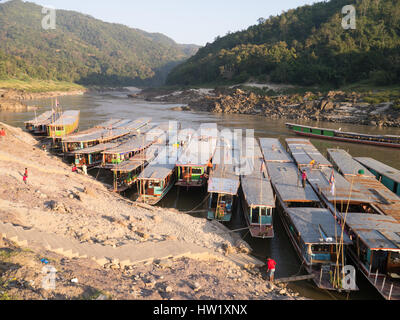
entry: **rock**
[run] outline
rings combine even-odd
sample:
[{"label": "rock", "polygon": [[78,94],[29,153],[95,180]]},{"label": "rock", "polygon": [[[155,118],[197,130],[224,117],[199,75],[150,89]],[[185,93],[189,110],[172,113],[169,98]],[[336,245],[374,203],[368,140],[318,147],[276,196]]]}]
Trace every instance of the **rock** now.
[{"label": "rock", "polygon": [[173,292],[173,288],[169,286],[168,285],[165,289],[166,294],[167,293],[169,293]]},{"label": "rock", "polygon": [[202,288],[200,284],[198,282],[194,282],[191,286],[191,288],[194,289],[192,290],[196,292],[198,291]]},{"label": "rock", "polygon": [[236,252],[235,248],[233,247],[232,246],[229,242],[226,242],[222,244],[222,250],[223,250],[225,254],[232,254]]}]

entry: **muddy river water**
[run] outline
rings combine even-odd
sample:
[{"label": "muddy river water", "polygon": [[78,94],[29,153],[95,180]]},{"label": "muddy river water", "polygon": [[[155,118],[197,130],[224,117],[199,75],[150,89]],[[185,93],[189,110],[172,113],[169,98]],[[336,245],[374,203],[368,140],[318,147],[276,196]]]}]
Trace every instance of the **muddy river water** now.
[{"label": "muddy river water", "polygon": [[[80,96],[66,96],[58,99],[64,110],[71,109],[81,110],[80,123],[80,129],[83,130],[110,118],[126,118],[151,117],[155,123],[172,120],[180,121],[183,127],[189,127],[197,129],[201,122],[216,122],[219,128],[244,129],[253,129],[256,137],[270,137],[279,138],[283,143],[285,138],[294,137],[285,126],[285,120],[272,120],[261,116],[227,115],[190,111],[184,112],[171,110],[171,108],[181,105],[164,104],[137,100],[128,98],[126,92],[109,91],[111,92],[93,93]],[[246,231],[240,231],[241,236],[251,245],[257,258],[263,260],[268,256],[273,257],[277,262],[276,278],[302,274],[300,262],[283,228],[277,213],[274,220],[275,238],[267,240],[252,239]],[[341,142],[311,139],[312,143],[325,155],[326,149],[339,147],[349,151],[354,156],[365,156],[372,157],[400,170],[400,150],[388,148]],[[357,274],[357,283],[360,290],[349,295],[329,292],[317,289],[311,282],[303,281],[288,285],[303,296],[314,299],[380,299],[379,295],[371,285],[363,278],[361,274]],[[166,197],[158,205],[164,207],[174,207],[183,211],[188,211],[199,205],[206,196],[206,190],[198,190],[194,192],[190,190],[173,188]],[[382,128],[357,125],[316,122],[300,122],[303,124],[307,124],[356,132],[376,134],[389,134],[400,135],[400,128]],[[34,118],[35,112],[18,113],[0,112],[0,121],[23,128],[23,122]],[[39,101],[29,101],[28,104],[40,106],[38,114],[51,109],[52,99],[44,99]],[[246,225],[241,213],[235,215],[228,226],[232,229],[240,229]],[[204,215],[200,213],[197,217],[204,219]]]}]

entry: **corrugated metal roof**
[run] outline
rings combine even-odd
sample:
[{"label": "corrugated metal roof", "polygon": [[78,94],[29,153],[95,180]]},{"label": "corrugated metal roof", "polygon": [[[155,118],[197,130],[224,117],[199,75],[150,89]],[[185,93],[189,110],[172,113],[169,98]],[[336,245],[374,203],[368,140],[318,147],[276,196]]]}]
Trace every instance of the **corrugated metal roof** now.
[{"label": "corrugated metal roof", "polygon": [[309,140],[305,139],[301,139],[289,138],[291,139],[286,139],[289,149],[296,162],[300,166],[309,166],[314,159],[317,165],[331,167],[332,165],[310,142]]},{"label": "corrugated metal roof", "polygon": [[357,233],[368,246],[372,249],[395,249],[396,251],[400,251],[400,223],[396,221],[393,217],[380,215],[359,213],[349,213],[346,220],[346,224]]},{"label": "corrugated metal roof", "polygon": [[357,158],[353,158],[368,168],[373,170],[377,172],[381,175],[383,175],[396,182],[400,184],[400,170],[398,170],[383,163],[374,159],[367,157],[355,157]]},{"label": "corrugated metal roof", "polygon": [[117,138],[128,134],[135,131],[144,126],[149,122],[145,121],[142,121],[125,119],[125,120],[120,121],[113,126],[108,126],[107,128],[97,127],[87,130],[87,132],[70,135],[63,138],[63,142],[68,143],[78,143],[94,141],[99,140],[112,140]]},{"label": "corrugated metal roof", "polygon": [[[352,158],[352,157],[349,153],[342,149],[328,149],[327,151],[329,156],[331,160],[336,166],[340,172],[344,175],[359,176],[369,177],[375,179],[375,177],[368,169]],[[362,171],[365,173],[361,174],[358,172]]]},{"label": "corrugated metal roof", "polygon": [[50,123],[54,120],[56,120],[59,116],[58,114],[51,111],[47,111],[45,112],[33,119],[28,121],[24,122],[26,124],[30,124],[38,126],[51,124]]},{"label": "corrugated metal roof", "polygon": [[213,156],[215,152],[217,144],[218,138],[218,134],[217,125],[214,123],[203,123],[195,134],[191,138],[189,142],[185,147],[180,156],[177,162],[177,166],[205,166],[210,160]]},{"label": "corrugated metal roof", "polygon": [[107,150],[108,149],[114,148],[118,146],[118,143],[115,143],[111,142],[109,143],[104,143],[96,145],[91,147],[78,150],[72,152],[72,154],[89,154],[102,152]]},{"label": "corrugated metal roof", "polygon": [[[353,203],[372,203],[373,199],[363,192],[361,192],[353,183],[353,185],[342,176],[337,171],[330,168],[326,168],[318,169],[314,170],[309,168],[305,168],[307,175],[307,179],[310,184],[314,186],[314,189],[319,190],[327,198],[329,202],[340,201],[346,202],[349,201]],[[333,195],[331,192],[331,186],[329,182],[332,172],[333,170],[335,181],[335,192]]]},{"label": "corrugated metal roof", "polygon": [[240,184],[240,176],[235,173],[235,163],[237,163],[234,159],[235,154],[233,154],[233,150],[227,145],[221,145],[217,150],[213,159],[213,165],[216,156],[218,158],[217,164],[214,165],[209,177],[208,186],[208,192],[212,193],[216,193],[236,195]]},{"label": "corrugated metal roof", "polygon": [[283,147],[279,140],[278,139],[270,138],[261,138],[259,139],[261,148],[266,162],[293,162],[293,161],[290,156]]},{"label": "corrugated metal roof", "polygon": [[297,167],[294,163],[282,163],[269,162],[267,165],[268,172],[270,176],[272,182],[280,196],[283,201],[288,202],[319,202],[319,198],[315,193],[310,185],[306,182],[306,188],[302,187],[301,175]]},{"label": "corrugated metal roof", "polygon": [[[252,169],[250,174],[246,175],[241,175],[241,184],[245,199],[248,205],[254,207],[258,206],[275,207],[275,198],[271,184],[270,180],[268,178],[268,173],[267,173],[262,154],[261,155],[261,150],[256,140],[254,138],[253,142],[254,148],[254,157],[245,159],[248,164]],[[248,148],[250,146],[245,146]]]},{"label": "corrugated metal roof", "polygon": [[[319,208],[290,208],[286,210],[295,227],[300,234],[304,242],[308,244],[331,244],[340,243],[341,229],[340,225],[335,220],[329,209]],[[347,244],[351,244],[352,242],[348,236],[344,233],[343,243]],[[332,241],[328,240],[332,239]]]},{"label": "corrugated metal roof", "polygon": [[68,111],[64,111],[58,119],[54,122],[48,125],[51,126],[56,126],[71,125],[75,123],[79,118],[80,112],[79,110],[66,110]]}]

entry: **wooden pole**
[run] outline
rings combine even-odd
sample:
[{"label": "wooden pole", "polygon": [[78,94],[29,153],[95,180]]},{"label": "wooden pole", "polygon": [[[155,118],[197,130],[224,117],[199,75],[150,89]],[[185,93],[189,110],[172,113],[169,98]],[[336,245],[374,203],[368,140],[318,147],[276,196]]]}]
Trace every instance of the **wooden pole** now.
[{"label": "wooden pole", "polygon": [[388,300],[391,300],[392,291],[393,287],[393,284],[391,284],[391,286],[389,294]]}]

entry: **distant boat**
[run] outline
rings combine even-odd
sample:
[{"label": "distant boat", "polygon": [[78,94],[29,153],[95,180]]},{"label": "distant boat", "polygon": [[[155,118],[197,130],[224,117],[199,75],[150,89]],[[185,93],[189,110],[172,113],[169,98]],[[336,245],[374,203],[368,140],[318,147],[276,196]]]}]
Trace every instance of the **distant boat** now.
[{"label": "distant boat", "polygon": [[344,132],[340,130],[307,126],[289,123],[286,123],[287,128],[295,133],[295,134],[315,138],[327,139],[332,140],[336,140],[346,142],[353,142],[365,144],[396,148],[400,148],[400,136],[392,135],[376,135],[359,133],[349,132]]},{"label": "distant boat", "polygon": [[61,140],[65,136],[74,132],[78,129],[80,117],[80,110],[69,110],[63,112],[59,117],[59,118],[47,126],[48,134],[49,138],[57,139]]},{"label": "distant boat", "polygon": [[31,120],[24,122],[25,126],[25,129],[29,132],[36,135],[47,135],[48,131],[47,127],[53,122],[58,119],[59,115],[53,111],[47,111],[42,114],[38,116],[35,116],[35,118]]}]

